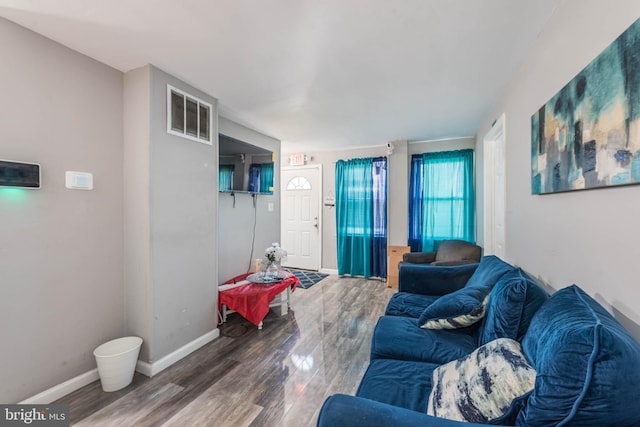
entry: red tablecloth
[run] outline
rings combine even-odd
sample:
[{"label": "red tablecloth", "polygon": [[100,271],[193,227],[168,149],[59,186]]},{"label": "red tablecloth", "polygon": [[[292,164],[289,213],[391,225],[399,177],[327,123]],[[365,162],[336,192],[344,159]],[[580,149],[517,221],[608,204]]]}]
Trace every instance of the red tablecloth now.
[{"label": "red tablecloth", "polygon": [[[299,285],[299,279],[294,275],[287,273],[287,277],[279,282],[266,284],[256,283],[251,283],[222,291],[219,292],[219,309],[221,310],[223,304],[232,310],[237,312],[257,327],[266,316],[269,311],[269,305],[275,298],[279,294],[284,291],[290,286],[292,291]],[[232,284],[246,279],[249,274],[242,274],[227,281],[225,284]]]}]

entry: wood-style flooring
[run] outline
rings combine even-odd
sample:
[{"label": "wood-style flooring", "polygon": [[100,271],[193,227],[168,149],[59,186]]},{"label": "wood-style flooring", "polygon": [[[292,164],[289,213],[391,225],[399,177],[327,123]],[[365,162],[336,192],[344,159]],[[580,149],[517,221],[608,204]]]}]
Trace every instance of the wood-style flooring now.
[{"label": "wood-style flooring", "polygon": [[72,425],[83,426],[296,426],[314,426],[320,408],[326,397],[335,393],[354,394],[368,363],[372,331],[392,292],[384,282],[331,275],[309,289],[298,289],[292,295],[292,310],[285,316],[279,316],[274,308],[266,317],[261,331],[237,314],[230,314],[226,324],[220,326],[220,337],[152,378],[136,373],[132,384],[119,392],[103,393],[99,380],[55,402],[69,404]]}]

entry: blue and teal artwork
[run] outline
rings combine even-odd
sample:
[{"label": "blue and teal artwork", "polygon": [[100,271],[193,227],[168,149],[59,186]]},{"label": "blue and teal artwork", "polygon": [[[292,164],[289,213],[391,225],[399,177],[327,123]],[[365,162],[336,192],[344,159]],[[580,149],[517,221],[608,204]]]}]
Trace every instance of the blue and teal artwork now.
[{"label": "blue and teal artwork", "polygon": [[632,25],[532,116],[532,194],[540,194],[640,183],[640,18]]}]

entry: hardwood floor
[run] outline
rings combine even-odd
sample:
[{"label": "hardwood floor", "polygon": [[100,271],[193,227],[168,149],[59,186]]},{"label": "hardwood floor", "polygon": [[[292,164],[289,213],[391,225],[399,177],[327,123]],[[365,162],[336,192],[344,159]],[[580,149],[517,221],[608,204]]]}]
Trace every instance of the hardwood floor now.
[{"label": "hardwood floor", "polygon": [[336,393],[353,394],[368,364],[372,331],[393,292],[384,282],[354,278],[342,278],[331,275],[309,289],[298,289],[292,295],[292,311],[281,317],[273,310],[266,317],[261,331],[237,314],[230,314],[226,324],[220,326],[220,337],[152,378],[136,373],[132,384],[120,391],[109,393],[102,392],[99,380],[61,399],[57,403],[70,404],[71,425],[85,426],[315,426],[318,411],[327,396]]}]

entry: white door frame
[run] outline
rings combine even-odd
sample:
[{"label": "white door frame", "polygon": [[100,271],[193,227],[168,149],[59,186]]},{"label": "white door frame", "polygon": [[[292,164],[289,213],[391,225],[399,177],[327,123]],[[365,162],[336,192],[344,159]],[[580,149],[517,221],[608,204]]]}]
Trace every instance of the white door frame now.
[{"label": "white door frame", "polygon": [[[317,169],[319,174],[318,203],[318,232],[319,234],[317,251],[318,255],[318,271],[322,270],[322,251],[323,229],[323,219],[322,221],[323,206],[322,202],[323,196],[323,183],[322,164],[311,164],[313,165],[295,166],[285,166],[281,167],[281,171],[301,170],[310,169]],[[284,194],[286,183],[282,181],[281,188],[281,213],[286,212],[285,208],[286,198]],[[281,228],[281,233],[285,232]],[[282,234],[280,240],[282,242]]]},{"label": "white door frame", "polygon": [[[503,112],[483,139],[484,173],[484,254],[494,254],[503,259],[506,252],[506,188],[507,184],[506,175],[506,166],[505,115]],[[503,177],[503,183],[497,183],[494,172],[498,161],[502,161]],[[496,215],[502,215],[503,231],[503,236],[496,236]],[[502,204],[503,208],[502,212],[496,212],[496,202],[497,198],[502,198]],[[500,194],[496,194],[496,184],[501,184],[503,190]],[[502,159],[497,159],[496,153],[500,148],[502,152]],[[499,245],[498,239],[502,239],[502,246]]]}]

